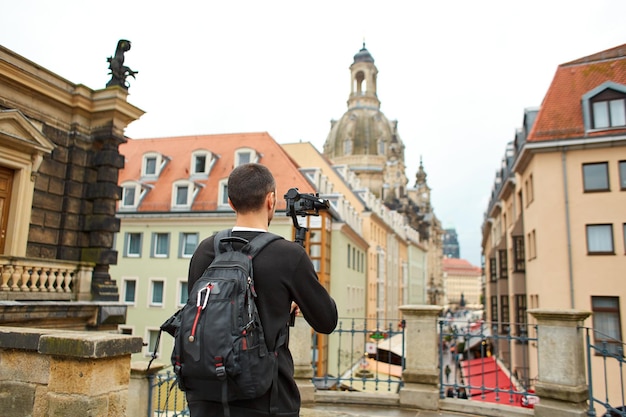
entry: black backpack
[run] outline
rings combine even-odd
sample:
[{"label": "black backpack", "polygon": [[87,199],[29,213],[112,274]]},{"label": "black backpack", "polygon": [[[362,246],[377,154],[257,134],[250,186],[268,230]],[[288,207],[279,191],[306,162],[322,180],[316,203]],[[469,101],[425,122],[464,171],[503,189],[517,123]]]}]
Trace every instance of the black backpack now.
[{"label": "black backpack", "polygon": [[[214,238],[215,258],[192,288],[187,303],[180,311],[176,320],[180,323],[175,335],[175,342],[171,358],[180,388],[186,390],[185,380],[194,379],[194,385],[202,386],[204,399],[223,402],[225,417],[229,416],[228,401],[251,399],[262,396],[272,387],[269,413],[275,412],[274,405],[277,394],[277,378],[278,372],[277,353],[268,351],[263,329],[255,302],[256,294],[254,286],[252,260],[267,244],[282,237],[268,232],[260,234],[250,241],[231,235],[231,229],[220,231]],[[275,350],[285,343],[287,336],[287,323],[279,334]],[[233,244],[243,247],[239,250],[234,249]]]}]

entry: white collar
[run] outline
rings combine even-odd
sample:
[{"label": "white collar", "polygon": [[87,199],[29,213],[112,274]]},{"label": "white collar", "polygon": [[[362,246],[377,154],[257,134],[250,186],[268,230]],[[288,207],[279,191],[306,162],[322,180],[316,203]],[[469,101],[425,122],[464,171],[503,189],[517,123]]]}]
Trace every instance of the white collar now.
[{"label": "white collar", "polygon": [[233,232],[238,231],[242,231],[261,232],[267,232],[267,230],[258,228],[254,228],[242,226],[234,226],[232,229]]}]

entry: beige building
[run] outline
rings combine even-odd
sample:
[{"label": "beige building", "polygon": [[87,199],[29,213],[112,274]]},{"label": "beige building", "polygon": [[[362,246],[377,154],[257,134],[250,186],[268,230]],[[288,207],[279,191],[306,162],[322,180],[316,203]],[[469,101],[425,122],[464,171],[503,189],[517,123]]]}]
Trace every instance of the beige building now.
[{"label": "beige building", "polygon": [[[593,312],[585,325],[593,329],[592,343],[607,342],[610,350],[617,352],[624,334],[621,303],[626,296],[624,277],[626,266],[626,57],[626,44],[559,66],[540,108],[525,110],[523,125],[507,148],[494,187],[483,225],[483,250],[486,266],[488,318],[499,323],[498,330],[503,334],[519,335],[529,327],[527,309],[576,309]],[[506,362],[510,359],[514,369],[528,380],[537,376],[536,351],[527,358],[516,347],[509,351],[501,345],[500,354]],[[618,369],[606,369],[609,380],[619,381]],[[600,358],[592,359],[594,374],[602,369]],[[594,379],[594,385],[602,380],[599,373]],[[621,393],[612,392],[612,398],[620,398]],[[530,335],[535,336],[532,325]],[[537,347],[530,344],[531,351]]]},{"label": "beige building", "polygon": [[444,291],[444,308],[457,309],[460,307],[464,307],[468,309],[479,310],[483,308],[482,295],[482,269],[473,265],[465,259],[451,258],[443,258],[443,269],[444,277],[443,281]]},{"label": "beige building", "polygon": [[[386,207],[381,200],[361,184],[359,178],[345,166],[334,166],[309,143],[283,144],[283,149],[302,167],[302,171],[317,184],[320,191],[327,190],[319,196],[330,200],[331,204],[339,213],[339,218],[345,220],[333,223],[333,229],[349,227],[358,233],[362,243],[354,240],[349,247],[336,243],[333,233],[333,248],[340,253],[332,259],[341,259],[342,250],[347,250],[345,258],[363,266],[362,274],[363,284],[363,294],[366,300],[366,306],[360,317],[371,319],[399,319],[399,306],[408,303],[409,299],[416,304],[423,304],[425,300],[426,247],[420,240],[419,233],[408,225],[405,217],[399,213]],[[346,280],[337,281],[338,286],[330,291],[335,296],[345,292]],[[339,272],[343,266],[331,266]],[[361,252],[364,256],[362,262],[360,256]],[[355,317],[351,314],[346,317]]]}]

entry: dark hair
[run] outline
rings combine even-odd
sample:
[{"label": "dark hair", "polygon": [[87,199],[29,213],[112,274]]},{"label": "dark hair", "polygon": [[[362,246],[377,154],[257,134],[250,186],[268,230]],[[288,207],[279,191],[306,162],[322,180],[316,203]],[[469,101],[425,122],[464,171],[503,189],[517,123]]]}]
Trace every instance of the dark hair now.
[{"label": "dark hair", "polygon": [[228,196],[236,211],[243,213],[254,211],[260,209],[264,203],[267,194],[275,190],[276,187],[274,178],[268,168],[263,165],[254,163],[247,163],[239,166],[232,171],[228,179]]}]

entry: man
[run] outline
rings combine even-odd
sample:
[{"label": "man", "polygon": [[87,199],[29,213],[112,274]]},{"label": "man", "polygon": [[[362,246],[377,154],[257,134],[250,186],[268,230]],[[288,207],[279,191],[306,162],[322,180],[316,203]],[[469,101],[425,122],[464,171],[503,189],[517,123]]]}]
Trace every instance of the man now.
[{"label": "man", "polygon": [[[278,334],[287,325],[292,309],[296,307],[316,332],[330,334],[337,324],[337,309],[334,301],[319,282],[313,265],[304,249],[299,244],[283,239],[271,242],[253,260],[255,287],[258,295],[257,304],[269,351],[274,351]],[[239,166],[231,172],[228,181],[228,201],[236,213],[236,221],[232,231],[233,235],[249,240],[267,231],[274,214],[277,199],[275,181],[270,171],[263,165],[251,163]],[[300,395],[293,376],[294,369],[293,360],[287,344],[278,348],[278,382],[277,417],[299,417]],[[213,236],[201,241],[191,260],[188,278],[189,290],[215,258]],[[269,407],[271,389],[259,399],[234,401],[229,404],[231,417],[253,417],[270,416]],[[186,392],[191,417],[223,416],[223,404],[204,400],[202,389],[188,390]]]}]

